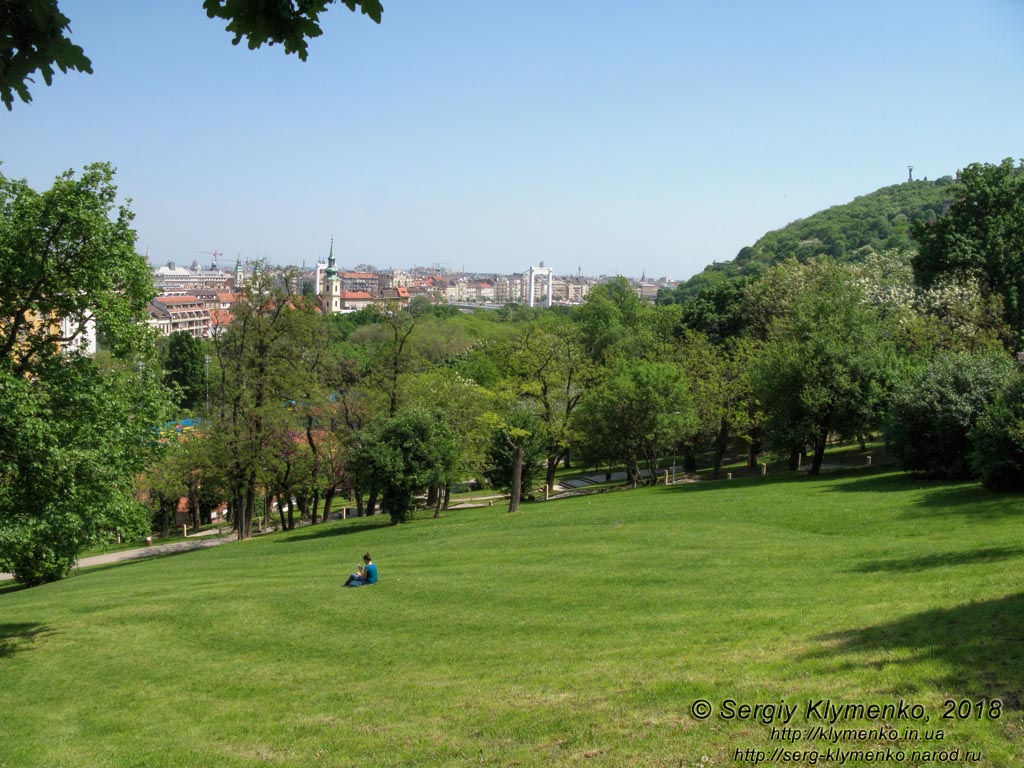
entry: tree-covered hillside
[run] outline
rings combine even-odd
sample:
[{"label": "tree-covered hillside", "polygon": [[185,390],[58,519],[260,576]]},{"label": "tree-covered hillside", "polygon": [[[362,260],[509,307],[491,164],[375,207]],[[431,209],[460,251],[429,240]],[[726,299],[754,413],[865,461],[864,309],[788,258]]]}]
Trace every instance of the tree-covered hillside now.
[{"label": "tree-covered hillside", "polygon": [[913,181],[885,187],[843,205],[834,206],[765,234],[751,246],[742,247],[734,260],[711,265],[672,292],[665,292],[660,298],[663,303],[681,302],[695,295],[703,288],[727,279],[757,276],[767,267],[790,258],[803,262],[821,255],[828,255],[840,261],[861,260],[869,253],[910,245],[911,222],[926,221],[939,215],[953,195],[954,178],[946,176],[934,181]]}]

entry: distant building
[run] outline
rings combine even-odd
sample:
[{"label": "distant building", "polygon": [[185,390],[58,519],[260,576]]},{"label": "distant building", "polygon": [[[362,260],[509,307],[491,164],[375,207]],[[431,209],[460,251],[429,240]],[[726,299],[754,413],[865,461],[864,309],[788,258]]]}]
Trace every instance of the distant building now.
[{"label": "distant building", "polygon": [[184,331],[197,338],[208,338],[211,334],[211,313],[206,304],[194,296],[176,296],[162,295],[152,300],[149,306],[149,325],[157,329],[162,335],[167,336],[180,331]]},{"label": "distant building", "polygon": [[164,266],[152,269],[154,285],[160,291],[180,290],[187,291],[199,289],[225,289],[233,277],[230,274],[216,269],[203,269],[198,262],[194,263],[191,268],[179,267],[173,262],[169,262]]}]

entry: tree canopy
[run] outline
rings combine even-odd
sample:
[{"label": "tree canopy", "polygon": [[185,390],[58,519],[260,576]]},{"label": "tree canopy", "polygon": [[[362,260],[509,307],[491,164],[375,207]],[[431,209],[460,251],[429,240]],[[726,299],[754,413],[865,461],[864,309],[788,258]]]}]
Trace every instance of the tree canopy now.
[{"label": "tree canopy", "polygon": [[1024,164],[1017,168],[1012,159],[1007,158],[998,165],[975,163],[963,168],[954,191],[956,197],[945,214],[934,221],[916,223],[912,229],[920,248],[913,262],[915,277],[923,286],[928,287],[948,276],[960,281],[977,278],[986,294],[1002,300],[1004,321],[1018,334],[1024,332]]},{"label": "tree canopy", "polygon": [[[153,290],[144,259],[135,253],[130,211],[117,205],[112,168],[94,164],[77,177],[70,172],[58,178],[51,190],[38,194],[24,183],[0,177],[0,370],[0,569],[31,585],[65,576],[83,547],[107,534],[145,531],[148,516],[134,498],[133,475],[143,467],[154,438],[150,428],[162,420],[163,391],[156,379],[144,309]],[[80,338],[98,324],[109,352],[103,359],[86,355]]]}]

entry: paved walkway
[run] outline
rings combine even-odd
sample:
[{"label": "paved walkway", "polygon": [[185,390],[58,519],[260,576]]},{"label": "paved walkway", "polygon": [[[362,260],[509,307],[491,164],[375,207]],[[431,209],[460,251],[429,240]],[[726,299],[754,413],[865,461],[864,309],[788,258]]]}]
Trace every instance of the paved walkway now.
[{"label": "paved walkway", "polygon": [[[82,558],[78,562],[76,568],[107,564],[124,561],[157,557],[163,555],[207,548],[236,540],[236,536],[234,534],[227,536],[199,536],[186,540],[140,548],[113,552],[106,554]],[[9,580],[13,578],[10,574],[2,573],[0,577],[0,581]]]}]

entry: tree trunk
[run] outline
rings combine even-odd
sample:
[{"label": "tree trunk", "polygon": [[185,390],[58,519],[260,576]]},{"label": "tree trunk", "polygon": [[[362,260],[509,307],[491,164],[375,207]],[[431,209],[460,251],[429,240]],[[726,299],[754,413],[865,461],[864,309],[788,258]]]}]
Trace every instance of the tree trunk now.
[{"label": "tree trunk", "polygon": [[510,504],[508,512],[511,513],[518,512],[520,506],[521,494],[524,447],[519,445],[514,445],[514,453],[512,481],[510,491]]},{"label": "tree trunk", "polygon": [[687,444],[683,446],[684,470],[685,472],[691,474],[697,472],[697,464],[695,448],[694,444]]},{"label": "tree trunk", "polygon": [[826,414],[815,438],[814,448],[815,452],[810,474],[816,477],[819,473],[824,457],[831,425],[831,411]]},{"label": "tree trunk", "polygon": [[[324,506],[322,518],[324,522],[328,521],[332,512],[332,507],[335,494],[335,488],[332,486],[326,489],[324,500]],[[315,506],[319,506],[319,500],[317,499]],[[317,490],[317,495],[319,495],[319,490]]]},{"label": "tree trunk", "polygon": [[715,455],[714,478],[718,480],[721,476],[725,453],[729,435],[729,421],[723,416],[716,438]]},{"label": "tree trunk", "polygon": [[753,428],[751,432],[748,448],[747,465],[747,469],[753,470],[757,469],[758,457],[761,450],[760,432],[760,428]]},{"label": "tree trunk", "polygon": [[801,449],[799,448],[795,448],[791,450],[787,465],[788,469],[792,471],[798,470],[800,465]]},{"label": "tree trunk", "polygon": [[548,488],[554,487],[555,475],[560,459],[560,452],[549,456],[548,455],[545,482]]},{"label": "tree trunk", "polygon": [[371,516],[376,514],[376,510],[378,497],[378,490],[374,487],[370,492],[366,507],[365,515]]},{"label": "tree trunk", "polygon": [[281,528],[283,530],[288,530],[288,527],[286,523],[284,509],[284,505],[282,504],[280,494],[276,497],[277,499],[277,505],[279,516]]}]

